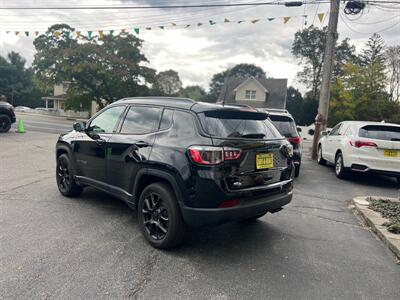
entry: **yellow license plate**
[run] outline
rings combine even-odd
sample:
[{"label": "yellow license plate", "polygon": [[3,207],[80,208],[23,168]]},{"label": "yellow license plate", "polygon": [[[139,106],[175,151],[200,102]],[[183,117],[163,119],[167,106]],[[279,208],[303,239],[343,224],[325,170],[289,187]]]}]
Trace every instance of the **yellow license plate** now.
[{"label": "yellow license plate", "polygon": [[256,169],[264,169],[273,168],[274,164],[273,159],[273,153],[265,153],[261,154],[256,154]]},{"label": "yellow license plate", "polygon": [[397,157],[398,155],[398,151],[396,150],[384,150],[384,156],[389,157]]}]

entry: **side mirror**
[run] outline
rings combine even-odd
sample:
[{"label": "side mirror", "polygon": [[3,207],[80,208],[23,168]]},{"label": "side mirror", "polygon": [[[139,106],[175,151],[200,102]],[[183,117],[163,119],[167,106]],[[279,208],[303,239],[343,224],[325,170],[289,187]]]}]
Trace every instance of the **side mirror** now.
[{"label": "side mirror", "polygon": [[78,132],[82,132],[85,131],[86,126],[86,122],[82,121],[80,121],[73,124],[73,129]]},{"label": "side mirror", "polygon": [[328,136],[330,131],[322,131],[321,134],[321,136]]},{"label": "side mirror", "polygon": [[302,132],[302,129],[299,127],[297,127],[297,131],[300,132]]}]

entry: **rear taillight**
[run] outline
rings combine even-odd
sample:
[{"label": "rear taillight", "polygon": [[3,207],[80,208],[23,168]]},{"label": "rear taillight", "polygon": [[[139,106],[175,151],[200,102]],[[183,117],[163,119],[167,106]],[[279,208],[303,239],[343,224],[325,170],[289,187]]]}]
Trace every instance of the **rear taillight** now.
[{"label": "rear taillight", "polygon": [[228,208],[236,206],[240,204],[240,200],[236,199],[231,199],[233,200],[229,200],[222,202],[219,206],[219,208]]},{"label": "rear taillight", "polygon": [[192,161],[199,164],[204,165],[215,165],[220,163],[224,161],[230,161],[234,160],[239,159],[241,154],[241,150],[239,149],[227,147],[200,146],[199,146],[192,146],[188,148],[188,153]]},{"label": "rear taillight", "polygon": [[351,146],[358,148],[365,147],[377,147],[377,146],[374,142],[359,140],[350,140],[349,142]]},{"label": "rear taillight", "polygon": [[299,145],[301,142],[301,138],[299,137],[288,137],[287,139],[291,144],[295,145]]}]

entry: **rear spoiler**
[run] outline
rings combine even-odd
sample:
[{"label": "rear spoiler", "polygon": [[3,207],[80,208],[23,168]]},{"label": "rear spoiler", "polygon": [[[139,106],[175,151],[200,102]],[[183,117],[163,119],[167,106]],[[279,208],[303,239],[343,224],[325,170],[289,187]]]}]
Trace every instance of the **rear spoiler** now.
[{"label": "rear spoiler", "polygon": [[244,107],[240,109],[235,108],[231,109],[226,107],[225,108],[213,110],[209,110],[202,112],[206,115],[205,116],[214,118],[227,119],[231,119],[254,120],[265,120],[268,118],[269,114],[266,112],[261,111],[253,109],[253,108],[250,109],[246,107]]}]

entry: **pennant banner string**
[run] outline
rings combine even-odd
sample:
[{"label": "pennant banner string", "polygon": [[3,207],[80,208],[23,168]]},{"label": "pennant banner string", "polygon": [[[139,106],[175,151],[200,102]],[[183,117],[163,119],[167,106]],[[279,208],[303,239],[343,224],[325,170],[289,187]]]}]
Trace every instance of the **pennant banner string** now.
[{"label": "pennant banner string", "polygon": [[[286,25],[291,19],[296,18],[302,18],[306,21],[308,15],[302,14],[303,15],[290,16],[276,17],[260,18],[256,19],[238,20],[237,21],[229,19],[225,17],[222,21],[210,20],[207,22],[199,21],[201,22],[194,22],[190,24],[179,24],[175,22],[170,23],[165,25],[151,25],[140,27],[135,27],[131,29],[125,28],[121,29],[97,30],[87,30],[87,37],[90,39],[97,37],[103,39],[107,31],[111,36],[116,31],[121,33],[125,33],[131,31],[138,35],[140,31],[140,28],[145,29],[150,31],[154,28],[163,30],[167,28],[181,28],[186,29],[194,25],[194,27],[200,27],[204,25],[212,26],[218,24],[241,24],[247,22],[253,24],[261,24],[263,20],[269,22],[280,19],[283,20],[283,24]],[[57,38],[63,36],[69,38],[73,33],[76,38],[82,37],[82,30],[78,30],[73,32],[67,31],[56,31],[52,34]],[[21,32],[23,32],[26,37],[37,36],[46,32],[37,30],[33,31],[25,30]],[[316,13],[317,16],[322,24],[327,13]],[[14,31],[8,30],[4,33],[8,34],[12,33],[18,36],[21,31]]]}]

